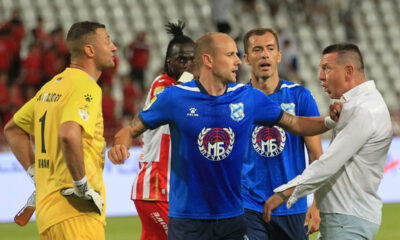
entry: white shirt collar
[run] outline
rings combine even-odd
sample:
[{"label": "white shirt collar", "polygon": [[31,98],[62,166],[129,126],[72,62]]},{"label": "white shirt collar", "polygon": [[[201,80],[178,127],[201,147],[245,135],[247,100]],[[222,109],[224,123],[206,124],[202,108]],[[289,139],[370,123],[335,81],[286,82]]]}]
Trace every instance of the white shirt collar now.
[{"label": "white shirt collar", "polygon": [[352,97],[357,96],[363,93],[368,89],[376,88],[373,80],[369,80],[349,90],[342,95],[340,99],[343,102],[349,101]]}]

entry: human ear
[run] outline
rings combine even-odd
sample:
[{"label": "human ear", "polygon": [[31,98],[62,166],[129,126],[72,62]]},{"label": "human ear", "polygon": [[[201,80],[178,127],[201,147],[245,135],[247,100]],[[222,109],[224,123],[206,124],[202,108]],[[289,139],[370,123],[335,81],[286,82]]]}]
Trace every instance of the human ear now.
[{"label": "human ear", "polygon": [[202,56],[203,64],[208,67],[211,68],[212,68],[213,60],[211,55],[209,54],[203,54]]},{"label": "human ear", "polygon": [[94,56],[95,52],[94,46],[92,45],[85,45],[84,47],[84,51],[86,55],[90,58],[92,58]]}]

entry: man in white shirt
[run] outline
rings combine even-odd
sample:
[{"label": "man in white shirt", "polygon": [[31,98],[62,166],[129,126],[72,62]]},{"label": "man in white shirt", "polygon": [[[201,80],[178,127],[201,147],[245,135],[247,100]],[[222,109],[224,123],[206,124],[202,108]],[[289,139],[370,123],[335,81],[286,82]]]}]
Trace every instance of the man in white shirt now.
[{"label": "man in white shirt", "polygon": [[382,202],[377,193],[378,188],[384,173],[384,166],[392,138],[392,125],[388,109],[381,95],[376,88],[373,81],[366,81],[361,53],[356,45],[344,43],[331,45],[324,49],[321,61],[319,78],[324,89],[332,99],[339,99],[344,102],[340,117],[333,131],[333,137],[327,152],[324,154],[300,175],[288,183],[274,189],[275,194],[266,201],[264,208],[264,218],[268,223],[272,211],[286,200],[288,208],[301,197],[314,192],[321,215],[320,239],[373,239],[379,228],[381,221]]}]

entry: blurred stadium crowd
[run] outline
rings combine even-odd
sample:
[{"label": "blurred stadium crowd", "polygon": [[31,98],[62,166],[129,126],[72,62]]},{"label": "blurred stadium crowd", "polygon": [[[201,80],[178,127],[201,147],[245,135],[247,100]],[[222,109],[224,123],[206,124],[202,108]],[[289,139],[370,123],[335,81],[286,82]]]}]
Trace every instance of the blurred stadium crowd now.
[{"label": "blurred stadium crowd", "polygon": [[[1,128],[26,101],[34,96],[37,90],[53,76],[69,65],[69,55],[66,47],[64,29],[68,29],[73,22],[85,20],[97,21],[106,24],[109,33],[119,49],[115,68],[104,71],[99,82],[103,90],[103,112],[105,127],[105,136],[109,144],[112,137],[116,131],[141,109],[148,87],[155,77],[162,72],[165,52],[169,39],[164,29],[166,22],[182,19],[186,22],[186,34],[195,39],[205,32],[218,31],[228,33],[237,40],[239,52],[243,53],[242,34],[252,27],[265,26],[275,29],[279,35],[280,45],[283,55],[279,70],[282,78],[301,83],[313,93],[322,114],[326,114],[329,103],[328,97],[323,93],[318,80],[319,62],[321,50],[330,43],[348,41],[358,44],[364,56],[367,78],[375,80],[378,88],[382,93],[391,111],[395,135],[400,135],[400,40],[400,29],[398,25],[400,21],[400,0],[328,0],[324,1],[310,0],[146,0],[0,0],[0,124]],[[238,81],[247,82],[250,78],[248,68],[244,62],[238,76]],[[2,130],[0,132],[0,151],[7,150]]]}]

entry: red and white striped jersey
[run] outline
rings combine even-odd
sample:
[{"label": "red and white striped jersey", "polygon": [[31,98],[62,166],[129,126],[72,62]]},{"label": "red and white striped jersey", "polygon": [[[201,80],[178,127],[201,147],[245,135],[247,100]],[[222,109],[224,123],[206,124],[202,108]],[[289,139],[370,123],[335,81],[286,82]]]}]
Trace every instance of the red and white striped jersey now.
[{"label": "red and white striped jersey", "polygon": [[[170,165],[171,154],[170,153],[170,146],[171,144],[169,127],[168,125],[164,125],[152,130],[148,130],[143,133],[143,142],[142,153],[139,160],[139,170],[133,184],[131,198],[133,200],[146,200],[169,201]],[[153,82],[146,99],[145,106],[147,106],[154,97],[168,87],[176,84],[176,80],[165,73],[162,75],[157,77]]]}]

